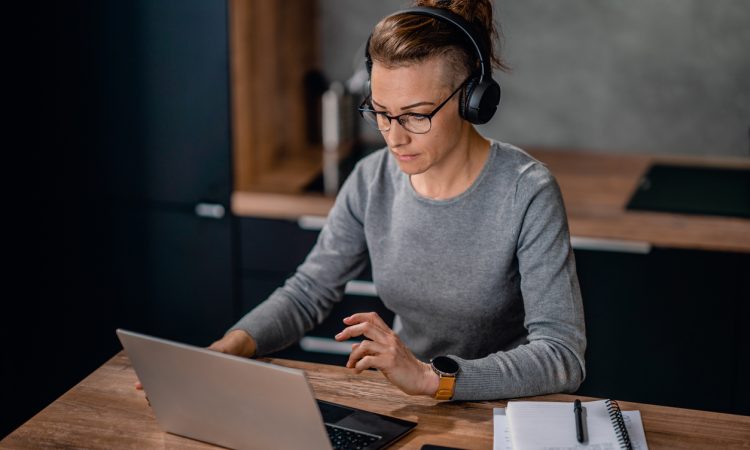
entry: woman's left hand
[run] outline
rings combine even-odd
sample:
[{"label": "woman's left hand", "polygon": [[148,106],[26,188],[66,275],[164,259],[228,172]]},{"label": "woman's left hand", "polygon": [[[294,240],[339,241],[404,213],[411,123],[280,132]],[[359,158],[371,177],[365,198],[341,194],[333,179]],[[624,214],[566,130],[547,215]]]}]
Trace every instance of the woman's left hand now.
[{"label": "woman's left hand", "polygon": [[344,319],[344,323],[348,326],[334,338],[338,341],[344,341],[353,337],[362,336],[368,338],[360,343],[353,344],[351,353],[346,367],[354,369],[358,373],[371,368],[379,369],[388,380],[407,394],[416,395],[420,394],[433,396],[438,387],[439,379],[432,369],[430,365],[419,361],[377,313],[373,312],[358,313]]}]

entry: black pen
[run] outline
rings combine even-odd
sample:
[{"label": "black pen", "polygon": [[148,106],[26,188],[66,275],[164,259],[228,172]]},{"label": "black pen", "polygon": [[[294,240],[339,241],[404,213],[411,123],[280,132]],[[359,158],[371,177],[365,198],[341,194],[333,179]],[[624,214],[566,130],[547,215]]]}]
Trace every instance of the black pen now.
[{"label": "black pen", "polygon": [[584,437],[582,417],[582,409],[580,400],[576,399],[574,402],[574,411],[576,426],[576,435],[578,443],[584,443]]}]

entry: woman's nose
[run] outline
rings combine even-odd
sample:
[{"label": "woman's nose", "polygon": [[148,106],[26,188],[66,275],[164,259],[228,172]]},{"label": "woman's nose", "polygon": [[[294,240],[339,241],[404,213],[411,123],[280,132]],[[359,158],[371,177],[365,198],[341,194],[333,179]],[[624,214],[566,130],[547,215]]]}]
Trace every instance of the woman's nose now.
[{"label": "woman's nose", "polygon": [[410,133],[405,130],[402,125],[395,120],[393,120],[390,127],[389,131],[383,133],[384,137],[386,140],[390,148],[394,148],[409,143],[411,138]]}]

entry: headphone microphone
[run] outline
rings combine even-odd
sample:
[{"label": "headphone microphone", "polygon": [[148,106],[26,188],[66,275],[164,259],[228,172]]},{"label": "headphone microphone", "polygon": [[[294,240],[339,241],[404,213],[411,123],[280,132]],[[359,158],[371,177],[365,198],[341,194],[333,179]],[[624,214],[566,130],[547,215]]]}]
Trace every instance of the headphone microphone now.
[{"label": "headphone microphone", "polygon": [[[463,95],[459,103],[459,115],[472,124],[483,124],[489,121],[495,113],[501,97],[501,89],[499,83],[492,78],[491,60],[486,49],[472,31],[471,25],[462,17],[445,9],[429,7],[414,7],[395,12],[387,17],[403,14],[408,14],[428,16],[452,25],[464,33],[472,44],[479,59],[480,65],[479,73],[472,76],[466,83]],[[371,76],[373,63],[369,50],[371,34],[367,41],[365,48],[366,66],[368,74],[368,81]]]}]

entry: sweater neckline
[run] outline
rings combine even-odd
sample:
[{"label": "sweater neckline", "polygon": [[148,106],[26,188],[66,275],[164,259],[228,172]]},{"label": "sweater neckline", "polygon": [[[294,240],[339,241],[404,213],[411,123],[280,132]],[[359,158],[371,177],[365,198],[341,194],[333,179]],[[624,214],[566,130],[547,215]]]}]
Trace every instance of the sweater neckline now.
[{"label": "sweater neckline", "polygon": [[406,184],[406,189],[408,190],[412,197],[421,202],[432,205],[449,205],[460,201],[468,196],[477,189],[482,182],[489,170],[490,165],[492,164],[496,153],[496,143],[494,140],[490,140],[490,145],[489,154],[487,159],[479,174],[472,184],[465,190],[456,196],[446,199],[432,199],[424,196],[417,192],[411,183],[410,176],[402,172],[403,179]]}]

